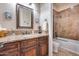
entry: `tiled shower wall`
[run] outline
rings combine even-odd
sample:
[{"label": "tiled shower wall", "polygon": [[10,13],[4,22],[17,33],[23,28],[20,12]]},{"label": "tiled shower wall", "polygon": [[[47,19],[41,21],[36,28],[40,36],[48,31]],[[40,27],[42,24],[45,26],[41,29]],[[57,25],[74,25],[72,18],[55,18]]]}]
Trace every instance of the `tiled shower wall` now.
[{"label": "tiled shower wall", "polygon": [[54,32],[56,36],[61,37],[67,38],[76,39],[78,40],[79,38],[79,5],[78,5],[73,8],[69,8],[58,13],[55,11],[54,12]]}]

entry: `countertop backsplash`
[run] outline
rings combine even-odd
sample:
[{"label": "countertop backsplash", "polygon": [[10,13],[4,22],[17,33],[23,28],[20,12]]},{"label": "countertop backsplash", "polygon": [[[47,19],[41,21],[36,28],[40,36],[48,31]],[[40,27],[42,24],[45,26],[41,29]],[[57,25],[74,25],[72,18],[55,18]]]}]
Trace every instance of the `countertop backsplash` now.
[{"label": "countertop backsplash", "polygon": [[[25,34],[31,34],[32,32],[32,30],[24,30],[19,29],[15,30],[11,30],[1,31],[2,32],[7,32],[2,35],[5,35],[1,37],[12,35],[18,35],[22,34],[20,35]],[[1,36],[1,35],[0,34],[0,36]]]},{"label": "countertop backsplash", "polygon": [[29,30],[21,29],[17,29],[15,30],[11,30],[1,31],[3,32],[7,32],[3,35],[5,36],[1,36],[0,34],[1,37],[3,37],[11,35],[18,35],[31,34],[38,34],[39,32],[39,30]]}]

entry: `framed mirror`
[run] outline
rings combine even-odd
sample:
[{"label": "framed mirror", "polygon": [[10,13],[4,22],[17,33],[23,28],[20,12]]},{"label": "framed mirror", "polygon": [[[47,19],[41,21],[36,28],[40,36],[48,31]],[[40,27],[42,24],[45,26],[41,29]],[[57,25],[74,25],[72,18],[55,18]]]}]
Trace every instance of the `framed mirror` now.
[{"label": "framed mirror", "polygon": [[17,20],[17,25],[16,23],[17,27],[18,28],[33,28],[33,10],[30,8],[20,4],[17,4],[16,7],[16,14],[17,18],[16,16]]}]

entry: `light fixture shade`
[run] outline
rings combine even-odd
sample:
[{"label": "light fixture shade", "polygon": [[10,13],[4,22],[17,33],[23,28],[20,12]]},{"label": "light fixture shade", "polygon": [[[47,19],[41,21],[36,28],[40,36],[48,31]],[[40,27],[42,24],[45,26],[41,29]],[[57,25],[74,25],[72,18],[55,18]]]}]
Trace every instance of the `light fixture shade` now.
[{"label": "light fixture shade", "polygon": [[5,19],[11,19],[12,17],[12,16],[11,12],[7,11],[5,12],[4,13]]},{"label": "light fixture shade", "polygon": [[32,3],[29,3],[29,5],[32,5]]}]

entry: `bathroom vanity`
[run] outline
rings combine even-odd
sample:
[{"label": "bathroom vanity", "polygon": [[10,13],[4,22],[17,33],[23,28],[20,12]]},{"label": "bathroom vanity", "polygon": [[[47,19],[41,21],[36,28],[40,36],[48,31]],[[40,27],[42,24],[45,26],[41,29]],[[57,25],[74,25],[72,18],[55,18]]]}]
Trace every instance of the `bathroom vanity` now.
[{"label": "bathroom vanity", "polygon": [[[14,18],[11,19],[10,17],[11,20],[5,19],[5,20],[4,19],[2,23],[4,23],[4,27],[3,24],[1,24],[0,25],[3,25],[1,26],[0,41],[0,56],[44,56],[48,55],[48,33],[47,35],[48,31],[45,32],[40,29],[39,28],[40,22],[39,24],[40,19],[39,12],[40,11],[38,7],[37,6],[36,8],[37,4],[34,4],[35,8],[31,8],[28,6],[21,4],[16,4],[16,11],[15,13],[16,19]],[[4,31],[8,33],[4,33],[3,28],[8,29],[6,30]],[[46,27],[46,30],[49,29],[45,26],[42,28]],[[6,6],[4,3],[3,6]],[[6,23],[4,22],[6,20]],[[15,9],[10,9],[13,10]],[[4,7],[3,9],[5,9]],[[34,13],[35,12],[37,13]],[[47,22],[46,23],[47,25]],[[41,26],[40,27],[41,29]]]},{"label": "bathroom vanity", "polygon": [[19,35],[9,36],[8,38],[8,36],[4,38],[0,38],[0,56],[43,56],[48,55],[48,35],[46,34],[33,34],[29,35]]}]

